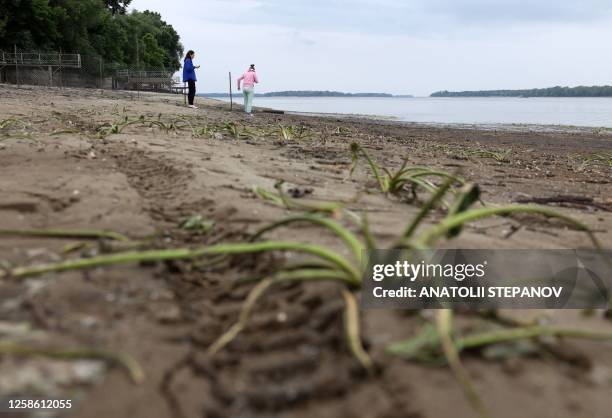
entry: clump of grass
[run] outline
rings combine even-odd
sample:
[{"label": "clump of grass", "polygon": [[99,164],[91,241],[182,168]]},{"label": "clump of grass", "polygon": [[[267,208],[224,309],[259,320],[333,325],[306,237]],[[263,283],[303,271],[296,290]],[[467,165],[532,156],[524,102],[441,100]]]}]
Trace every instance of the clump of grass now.
[{"label": "clump of grass", "polygon": [[26,122],[23,120],[18,118],[12,117],[0,121],[0,130],[3,130],[7,129],[12,126],[16,125],[20,125],[22,128],[26,128],[28,126]]},{"label": "clump of grass", "polygon": [[183,131],[188,129],[192,131],[192,136],[196,132],[194,127],[189,120],[182,118],[172,120],[168,122],[162,122],[159,117],[158,120],[143,120],[143,123],[147,124],[151,127],[156,126],[167,134],[171,132],[175,132]]},{"label": "clump of grass", "polygon": [[487,158],[492,159],[498,162],[505,163],[510,162],[510,155],[511,151],[507,150],[502,152],[498,152],[485,150],[477,150],[473,151],[469,151],[468,154],[476,156],[482,158]]},{"label": "clump of grass", "polygon": [[279,123],[278,128],[278,135],[281,140],[285,141],[289,141],[295,139],[302,139],[307,136],[307,132],[305,126],[301,125],[298,126],[290,125],[285,126]]},{"label": "clump of grass", "polygon": [[31,125],[23,119],[18,118],[14,117],[11,117],[0,121],[0,134],[5,138],[22,138],[31,139],[29,132],[26,132]]},{"label": "clump of grass", "polygon": [[442,171],[435,170],[425,167],[407,167],[408,163],[406,158],[402,165],[397,171],[393,172],[384,167],[380,167],[360,145],[356,143],[352,143],[350,147],[352,159],[352,165],[350,171],[351,175],[356,168],[361,155],[364,158],[369,166],[377,182],[381,192],[396,195],[405,190],[405,186],[410,185],[413,197],[416,197],[416,188],[421,188],[432,194],[435,193],[438,187],[427,178],[434,177],[446,179],[451,179],[455,184],[464,185],[464,180],[458,177]]},{"label": "clump of grass", "polygon": [[232,136],[235,139],[247,139],[252,138],[252,133],[245,128],[241,129],[236,123],[232,122],[227,122],[222,125],[220,130],[225,132]]},{"label": "clump of grass", "polygon": [[215,223],[213,220],[209,220],[204,218],[200,215],[195,215],[188,218],[181,222],[180,227],[185,230],[195,232],[202,233],[206,233],[213,229]]},{"label": "clump of grass", "polygon": [[344,213],[354,218],[356,215],[352,212],[347,210],[341,203],[335,202],[319,202],[305,201],[292,198],[285,193],[283,189],[284,181],[277,181],[274,185],[276,192],[272,192],[258,186],[253,187],[253,193],[257,196],[278,206],[283,207],[289,210],[295,210],[304,211],[312,213],[322,213],[330,215],[335,218],[340,218]]},{"label": "clump of grass", "polygon": [[210,138],[214,137],[214,134],[218,131],[216,127],[213,125],[206,125],[202,127],[200,127],[195,129],[194,132],[193,136],[197,138],[202,137],[206,137]]},{"label": "clump of grass", "polygon": [[612,168],[612,153],[598,153],[596,154],[592,154],[585,156],[580,157],[582,161],[581,170],[588,166],[594,163],[601,163],[606,165]]},{"label": "clump of grass", "polygon": [[291,126],[287,126],[279,125],[279,135],[282,140],[288,141],[293,139],[294,133],[293,135],[293,130]]},{"label": "clump of grass", "polygon": [[105,138],[110,135],[116,134],[120,134],[125,128],[131,125],[138,124],[144,125],[145,121],[144,116],[140,116],[138,119],[130,121],[126,115],[121,122],[110,123],[106,123],[102,125],[97,128],[98,138]]},{"label": "clump of grass", "polygon": [[235,138],[235,139],[239,139],[239,130],[237,126],[234,122],[228,122],[223,126],[223,130],[225,131]]}]

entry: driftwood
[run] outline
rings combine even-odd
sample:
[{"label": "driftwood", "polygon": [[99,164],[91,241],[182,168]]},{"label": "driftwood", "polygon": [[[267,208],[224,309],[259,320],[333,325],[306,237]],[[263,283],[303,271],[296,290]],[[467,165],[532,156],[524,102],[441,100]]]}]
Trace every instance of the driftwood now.
[{"label": "driftwood", "polygon": [[264,113],[282,114],[285,114],[285,112],[281,110],[271,109],[261,109],[261,112]]}]

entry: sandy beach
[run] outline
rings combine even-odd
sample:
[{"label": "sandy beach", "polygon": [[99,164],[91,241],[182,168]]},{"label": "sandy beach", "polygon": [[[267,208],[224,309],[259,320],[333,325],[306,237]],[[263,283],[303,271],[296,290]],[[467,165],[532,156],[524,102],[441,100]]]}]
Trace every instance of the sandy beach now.
[{"label": "sandy beach", "polygon": [[[595,130],[568,131],[479,129],[428,126],[346,117],[325,117],[257,112],[252,120],[221,101],[197,98],[198,110],[185,108],[180,95],[95,90],[20,88],[0,84],[0,121],[12,120],[0,127],[0,230],[102,230],[118,232],[148,248],[179,248],[246,240],[258,228],[294,213],[256,195],[254,187],[272,192],[278,182],[298,202],[338,202],[357,214],[367,213],[374,237],[386,246],[418,211],[427,194],[387,196],[377,190],[374,176],[362,161],[351,176],[350,143],[358,142],[383,167],[398,169],[403,161],[461,175],[466,181],[479,184],[486,204],[539,203],[587,224],[605,248],[612,248],[612,160],[596,157],[612,153],[612,134]],[[472,417],[474,413],[448,368],[426,366],[391,355],[385,349],[390,343],[410,338],[430,314],[389,310],[361,311],[363,345],[381,370],[373,377],[363,373],[343,338],[341,286],[331,283],[290,283],[270,290],[256,306],[246,330],[214,357],[205,355],[208,347],[236,321],[250,286],[234,286],[238,279],[263,275],[280,262],[281,253],[241,256],[213,266],[182,261],[122,265],[50,274],[24,280],[0,279],[0,335],[17,342],[59,349],[90,347],[129,354],[142,366],[147,378],[136,386],[121,368],[96,360],[62,360],[39,357],[0,357],[0,395],[37,389],[57,398],[70,397],[76,400],[70,416],[91,418],[115,416],[148,417],[237,416],[260,417]],[[539,350],[500,359],[485,351],[462,356],[482,398],[498,417],[516,417],[514,405],[521,405],[523,417],[601,417],[609,415],[612,362],[610,342],[564,340]],[[588,236],[558,221],[535,216],[496,217],[469,225],[457,238],[439,244],[447,248],[591,248]],[[31,265],[116,252],[129,244],[104,240],[62,239],[0,235],[0,267]],[[543,314],[547,323],[596,330],[608,330],[611,324],[599,311],[588,317],[577,311],[525,311],[514,313],[525,320]],[[271,238],[321,244],[348,253],[333,236],[309,225],[297,224],[271,232]],[[468,314],[458,317],[460,326],[478,329],[481,319]],[[199,216],[206,226],[199,231],[185,229],[185,221]],[[431,225],[444,215],[438,210],[422,227]]]}]

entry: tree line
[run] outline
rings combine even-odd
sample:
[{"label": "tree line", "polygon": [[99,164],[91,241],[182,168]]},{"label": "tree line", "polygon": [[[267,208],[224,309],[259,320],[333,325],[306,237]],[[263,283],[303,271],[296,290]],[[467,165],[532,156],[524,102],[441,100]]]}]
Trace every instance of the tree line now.
[{"label": "tree line", "polygon": [[450,92],[452,91],[441,91],[431,94],[431,97],[612,97],[612,86],[589,86],[567,87],[556,86],[551,88],[516,90],[494,90],[472,91]]},{"label": "tree line", "polygon": [[76,53],[100,57],[105,61],[125,65],[139,64],[143,67],[162,67],[170,72],[180,69],[180,60],[183,50],[178,34],[172,26],[163,21],[159,13],[148,11],[141,12],[137,11],[127,12],[127,8],[132,0],[0,0],[0,50],[11,53],[16,46],[20,51],[27,51]]}]

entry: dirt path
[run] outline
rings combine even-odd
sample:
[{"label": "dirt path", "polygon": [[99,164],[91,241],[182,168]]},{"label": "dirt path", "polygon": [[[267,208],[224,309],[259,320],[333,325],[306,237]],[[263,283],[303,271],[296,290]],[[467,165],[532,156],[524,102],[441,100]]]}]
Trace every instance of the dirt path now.
[{"label": "dirt path", "polygon": [[[368,210],[374,233],[381,243],[388,243],[420,208],[408,198],[390,199],[377,192],[370,172],[362,164],[350,178],[350,142],[357,141],[384,166],[397,169],[403,161],[459,173],[481,186],[486,203],[527,202],[540,199],[589,225],[608,249],[612,247],[612,165],[593,156],[612,152],[612,136],[595,133],[517,133],[408,126],[391,123],[259,113],[251,120],[213,100],[197,111],[182,107],[180,97],[103,91],[17,89],[0,85],[0,120],[17,119],[0,130],[0,229],[69,228],[113,230],[134,239],[148,239],[154,249],[240,241],[260,227],[289,213],[255,196],[252,188],[258,186],[273,191],[275,182],[284,180],[284,187],[318,201],[343,202],[358,214]],[[243,256],[214,267],[175,261],[163,264],[106,268],[49,275],[23,281],[0,281],[0,340],[63,348],[88,346],[129,353],[142,365],[148,377],[142,385],[134,385],[120,368],[108,368],[97,360],[64,361],[0,355],[0,395],[70,396],[77,401],[71,416],[86,417],[230,417],[313,416],[411,417],[474,416],[448,369],[425,367],[386,354],[387,344],[412,336],[423,321],[423,315],[396,311],[363,312],[365,346],[383,370],[375,377],[367,377],[350,354],[343,337],[341,288],[335,284],[287,285],[270,290],[256,308],[249,326],[234,342],[212,359],[204,353],[211,343],[236,320],[249,288],[232,286],[236,278],[262,275],[276,264],[272,256]],[[497,417],[515,417],[518,404],[524,417],[607,417],[612,373],[611,343],[567,342],[556,356],[540,354],[496,361],[473,355],[465,360],[480,392]],[[590,246],[585,235],[555,222],[530,217],[518,219],[499,218],[472,225],[457,239],[443,244],[454,248],[573,248]],[[80,240],[0,237],[0,261],[14,265],[41,263],[117,250],[104,241],[68,254],[65,247]],[[337,246],[332,236],[300,226],[276,231],[272,237]],[[551,322],[609,330],[610,326],[599,314],[584,319],[579,312],[549,312]],[[180,227],[180,223],[196,214],[216,223],[210,233],[195,234]],[[282,139],[279,126],[303,126],[303,138]],[[125,118],[136,121],[142,116],[165,125],[133,124],[114,132]]]}]

